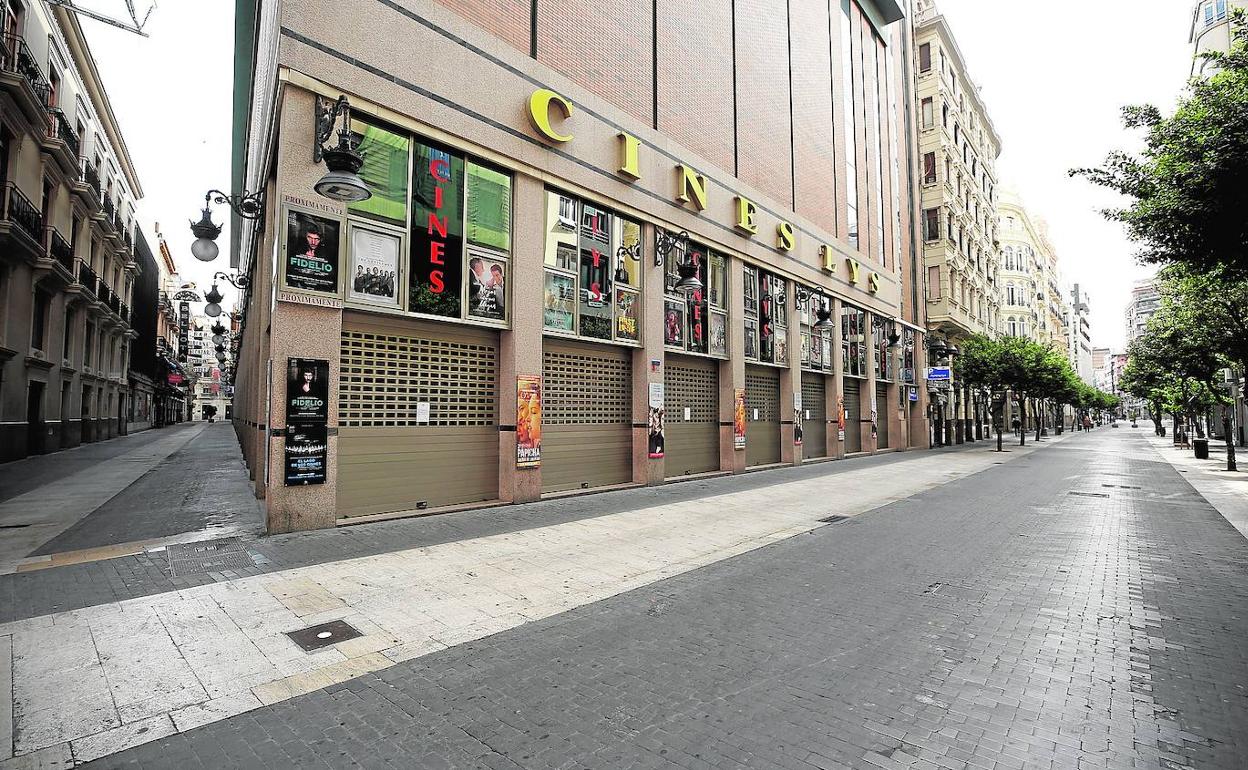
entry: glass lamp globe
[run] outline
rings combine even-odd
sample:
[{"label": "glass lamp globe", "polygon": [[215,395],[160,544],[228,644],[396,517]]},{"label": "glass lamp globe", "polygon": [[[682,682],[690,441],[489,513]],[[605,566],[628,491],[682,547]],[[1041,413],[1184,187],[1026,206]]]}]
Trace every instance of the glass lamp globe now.
[{"label": "glass lamp globe", "polygon": [[222,309],[219,304],[214,302],[215,303],[208,303],[204,309],[205,314],[210,317],[217,317],[221,315]]},{"label": "glass lamp globe", "polygon": [[219,255],[219,248],[215,242],[206,238],[201,237],[197,239],[192,243],[191,250],[193,256],[197,259],[204,262],[211,262]]}]

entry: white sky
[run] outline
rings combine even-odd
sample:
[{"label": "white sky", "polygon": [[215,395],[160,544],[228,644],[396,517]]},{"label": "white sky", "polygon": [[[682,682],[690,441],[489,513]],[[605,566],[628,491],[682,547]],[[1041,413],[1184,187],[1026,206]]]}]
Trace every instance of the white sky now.
[{"label": "white sky", "polygon": [[[227,224],[217,242],[222,252],[212,263],[202,263],[191,256],[189,219],[199,220],[204,195],[210,188],[230,192],[233,55],[233,0],[164,0],[152,12],[143,37],[80,16],[80,22],[94,56],[145,195],[137,206],[137,217],[158,261],[156,223],[165,237],[183,281],[195,282],[201,294],[209,288],[214,271],[229,272],[229,214],[227,206],[214,207],[214,222]],[[126,17],[124,0],[78,0],[77,5],[115,17]],[[237,292],[223,281],[224,307],[231,308]],[[140,16],[153,0],[134,0]]]},{"label": "white sky", "polygon": [[1058,0],[994,2],[987,0],[936,0],[938,9],[946,16],[1003,145],[997,169],[1001,184],[1018,190],[1029,212],[1046,220],[1066,283],[1078,282],[1089,291],[1093,344],[1121,349],[1125,336],[1125,309],[1133,279],[1151,276],[1155,269],[1138,266],[1121,224],[1105,221],[1098,210],[1119,205],[1116,194],[1066,175],[1069,168],[1099,165],[1111,149],[1137,149],[1140,137],[1121,128],[1121,106],[1149,102],[1169,114],[1189,75],[1192,52],[1187,42],[1194,0]]},{"label": "white sky", "polygon": [[[1005,3],[986,0],[936,0],[949,21],[1004,145],[997,171],[1002,184],[1018,190],[1029,210],[1048,222],[1066,283],[1080,282],[1089,293],[1094,344],[1119,348],[1124,338],[1123,314],[1133,278],[1147,277],[1153,270],[1136,265],[1121,226],[1103,220],[1097,210],[1117,204],[1112,194],[1066,174],[1069,167],[1097,165],[1111,149],[1135,146],[1138,140],[1121,129],[1120,106],[1147,102],[1169,111],[1187,78],[1191,56],[1187,41],[1192,3],[1187,0],[1056,0]],[[212,187],[229,191],[233,58],[233,2],[167,0],[152,12],[147,39],[86,19],[82,22],[146,194],[137,213],[152,246],[158,221],[184,278],[206,289],[215,270],[228,270],[228,218],[222,210],[213,219],[227,224],[219,240],[223,252],[213,264],[198,263],[190,254],[189,217],[197,218],[205,192]],[[82,0],[79,5],[124,15],[123,0]],[[141,11],[151,0],[135,0]],[[232,302],[232,286],[221,286]]]}]

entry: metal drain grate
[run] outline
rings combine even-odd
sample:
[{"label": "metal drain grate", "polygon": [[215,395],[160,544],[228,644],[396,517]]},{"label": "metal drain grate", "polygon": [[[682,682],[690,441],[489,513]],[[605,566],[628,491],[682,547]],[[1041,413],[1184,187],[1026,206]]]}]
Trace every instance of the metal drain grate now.
[{"label": "metal drain grate", "polygon": [[1091,492],[1073,491],[1069,491],[1067,495],[1099,498],[1108,498],[1111,496],[1107,493]]},{"label": "metal drain grate", "polygon": [[344,641],[362,636],[361,632],[342,620],[336,620],[310,627],[286,633],[298,646],[306,652],[314,651]]},{"label": "metal drain grate", "polygon": [[21,524],[12,524],[0,525],[0,529],[15,529],[26,528],[31,526],[31,524],[27,523]]},{"label": "metal drain grate", "polygon": [[817,520],[820,522],[828,524],[835,524],[846,520],[850,517],[843,515],[833,515]]},{"label": "metal drain grate", "polygon": [[1138,486],[1115,484],[1102,484],[1101,486],[1105,488],[1115,488],[1122,489],[1139,490],[1143,487]]},{"label": "metal drain grate", "polygon": [[227,538],[218,540],[172,545],[166,549],[172,576],[178,576],[254,568],[255,564],[238,538]]}]

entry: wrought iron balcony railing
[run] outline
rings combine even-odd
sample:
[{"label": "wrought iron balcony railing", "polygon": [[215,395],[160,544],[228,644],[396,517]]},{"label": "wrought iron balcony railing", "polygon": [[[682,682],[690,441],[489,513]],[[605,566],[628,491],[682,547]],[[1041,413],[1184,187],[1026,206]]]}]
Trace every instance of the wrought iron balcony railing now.
[{"label": "wrought iron balcony railing", "polygon": [[80,140],[66,119],[64,113],[61,109],[53,107],[48,110],[49,114],[48,137],[63,141],[69,148],[74,156],[78,156],[80,151]]},{"label": "wrought iron balcony railing", "polygon": [[78,279],[78,283],[82,285],[87,293],[93,295],[96,293],[98,283],[100,283],[97,275],[91,267],[85,261],[79,260],[77,273]]},{"label": "wrought iron balcony railing", "polygon": [[36,59],[22,37],[11,33],[4,33],[3,44],[0,48],[3,52],[3,58],[0,62],[0,69],[17,74],[25,79],[42,104],[47,105],[51,89]]},{"label": "wrought iron balcony railing", "polygon": [[112,306],[114,296],[109,286],[101,279],[99,279],[96,291],[96,295],[99,300],[106,305]]},{"label": "wrought iron balcony railing", "polygon": [[95,167],[84,157],[81,161],[82,168],[81,177],[86,184],[93,189],[97,197],[101,197],[101,189],[99,175]]},{"label": "wrought iron balcony railing", "polygon": [[25,197],[12,181],[5,185],[3,192],[3,203],[2,218],[13,223],[37,243],[43,243],[43,229],[42,214],[29,199]]},{"label": "wrought iron balcony railing", "polygon": [[116,211],[113,216],[113,223],[115,231],[120,235],[124,232],[123,227],[121,215],[121,211]]},{"label": "wrought iron balcony railing", "polygon": [[53,228],[49,228],[49,236],[48,251],[49,255],[63,266],[68,272],[73,273],[73,263],[74,259],[71,245]]},{"label": "wrought iron balcony railing", "polygon": [[102,210],[105,216],[105,221],[111,223],[113,220],[115,207],[112,199],[108,197],[104,197],[102,203]]}]

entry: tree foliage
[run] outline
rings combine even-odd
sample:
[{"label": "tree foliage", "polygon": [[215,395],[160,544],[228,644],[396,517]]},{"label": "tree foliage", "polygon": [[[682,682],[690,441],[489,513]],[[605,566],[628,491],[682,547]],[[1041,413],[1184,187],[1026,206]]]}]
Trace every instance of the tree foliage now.
[{"label": "tree foliage", "polygon": [[1139,156],[1121,151],[1111,153],[1100,168],[1075,169],[1069,172],[1128,197],[1128,206],[1103,212],[1107,218],[1124,223],[1131,238],[1141,246],[1137,258],[1146,263],[1186,265],[1197,271],[1222,270],[1248,276],[1248,188],[1243,175],[1248,166],[1248,28],[1243,11],[1237,11],[1232,22],[1234,41],[1230,52],[1205,55],[1219,69],[1208,79],[1193,79],[1172,116],[1166,117],[1154,106],[1131,106],[1122,110],[1127,129],[1145,129],[1145,148]]}]

